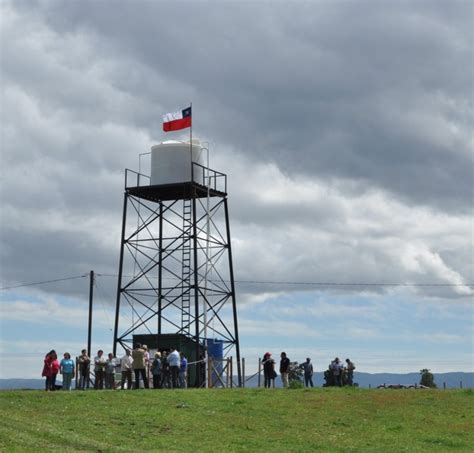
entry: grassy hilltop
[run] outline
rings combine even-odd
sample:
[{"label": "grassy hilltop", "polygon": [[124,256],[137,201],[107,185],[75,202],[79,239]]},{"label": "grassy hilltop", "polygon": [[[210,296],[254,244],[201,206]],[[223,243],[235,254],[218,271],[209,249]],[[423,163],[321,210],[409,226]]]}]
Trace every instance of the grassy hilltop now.
[{"label": "grassy hilltop", "polygon": [[100,451],[132,451],[155,450],[180,451],[310,451],[320,449],[328,451],[471,451],[474,440],[473,426],[474,404],[473,390],[399,390],[321,389],[311,390],[261,389],[97,391],[78,392],[10,391],[0,392],[0,411],[2,418],[0,429],[0,449],[4,451],[77,450]]}]

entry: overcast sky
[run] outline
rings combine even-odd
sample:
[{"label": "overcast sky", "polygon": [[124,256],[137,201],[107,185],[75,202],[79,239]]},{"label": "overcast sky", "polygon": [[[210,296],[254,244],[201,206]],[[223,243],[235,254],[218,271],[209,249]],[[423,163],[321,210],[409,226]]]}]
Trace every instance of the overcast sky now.
[{"label": "overcast sky", "polygon": [[[117,275],[121,224],[124,168],[138,169],[138,156],[163,139],[187,139],[187,133],[163,134],[161,116],[193,104],[193,135],[210,143],[211,167],[228,174],[232,240],[236,281],[262,281],[236,285],[243,355],[250,364],[267,349],[276,354],[285,349],[295,361],[310,355],[320,371],[335,355],[352,357],[360,371],[472,371],[474,267],[473,181],[473,3],[469,1],[296,1],[274,2],[224,1],[164,2],[115,0],[71,1],[1,1],[1,288],[89,273]],[[1,377],[40,376],[42,355],[51,348],[76,354],[86,342],[88,281],[83,279],[2,290]],[[116,280],[105,276],[97,278],[98,305],[94,327],[94,347],[110,348]],[[408,286],[347,286],[290,285],[282,282],[396,283]],[[24,360],[24,372],[14,366],[19,356]]]}]

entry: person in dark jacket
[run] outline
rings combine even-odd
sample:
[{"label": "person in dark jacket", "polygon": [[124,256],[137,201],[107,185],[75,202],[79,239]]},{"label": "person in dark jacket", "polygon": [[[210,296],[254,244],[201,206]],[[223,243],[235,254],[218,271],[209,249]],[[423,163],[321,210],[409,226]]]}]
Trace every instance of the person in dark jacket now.
[{"label": "person in dark jacket", "polygon": [[46,377],[45,386],[45,390],[48,391],[53,390],[52,377],[53,373],[52,368],[52,364],[56,355],[56,354],[55,350],[52,350],[46,354],[44,360],[44,365],[42,373],[42,377]]},{"label": "person in dark jacket", "polygon": [[288,382],[288,377],[289,371],[290,361],[285,352],[281,352],[280,370],[281,378],[283,386],[284,387],[288,387],[289,383]]},{"label": "person in dark jacket", "polygon": [[78,388],[83,391],[89,384],[90,362],[91,362],[86,349],[83,349],[80,356],[78,357],[77,362],[79,366],[79,379]]},{"label": "person in dark jacket", "polygon": [[165,351],[162,352],[161,365],[161,387],[164,388],[171,388],[171,382],[170,367],[167,356],[169,354]]},{"label": "person in dark jacket", "polygon": [[275,368],[275,362],[271,356],[271,353],[268,352],[264,354],[262,362],[263,366],[264,376],[264,387],[266,388],[275,387],[275,379],[276,375]]}]

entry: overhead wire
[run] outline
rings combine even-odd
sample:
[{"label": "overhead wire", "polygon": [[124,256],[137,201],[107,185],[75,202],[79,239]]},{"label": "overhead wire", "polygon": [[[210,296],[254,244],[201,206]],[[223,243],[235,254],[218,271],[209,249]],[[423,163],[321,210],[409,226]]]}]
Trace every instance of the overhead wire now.
[{"label": "overhead wire", "polygon": [[84,275],[74,276],[68,277],[55,279],[36,282],[18,284],[18,285],[4,287],[0,288],[0,290],[6,290],[25,287],[45,284],[71,280],[83,278],[88,277],[88,274],[82,274]]},{"label": "overhead wire", "polygon": [[[388,282],[315,282],[281,281],[259,280],[234,280],[234,283],[245,284],[260,284],[283,285],[306,286],[340,286],[344,287],[357,286],[388,287],[474,287],[474,283],[454,284],[456,283],[410,283]],[[98,276],[109,277],[118,277],[118,275],[110,274],[97,274]],[[173,277],[164,277],[164,279],[175,280]],[[131,276],[126,276],[127,278],[131,278]],[[226,280],[224,281],[228,282],[230,281]]]},{"label": "overhead wire", "polygon": [[[288,281],[254,280],[233,280],[237,284],[256,284],[279,285],[306,286],[318,286],[341,287],[448,287],[465,287],[474,288],[474,283],[411,283],[389,282],[315,282]],[[0,290],[7,290],[25,287],[47,284],[84,278],[88,277],[88,274],[81,275],[35,282],[24,283],[16,285],[3,287]],[[106,274],[96,273],[96,277],[108,277],[117,278],[118,274]],[[176,278],[170,277],[165,277],[166,280],[176,280]],[[129,278],[133,278],[130,276],[123,276]]]}]

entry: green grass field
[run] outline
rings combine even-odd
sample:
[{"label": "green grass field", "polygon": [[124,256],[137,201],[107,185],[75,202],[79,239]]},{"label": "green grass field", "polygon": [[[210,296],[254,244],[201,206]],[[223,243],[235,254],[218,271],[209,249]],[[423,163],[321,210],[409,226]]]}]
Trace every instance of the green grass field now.
[{"label": "green grass field", "polygon": [[371,390],[344,388],[340,389],[260,389],[93,391],[80,392],[0,391],[0,410],[2,417],[0,428],[0,447],[2,451],[80,450],[89,451],[133,451],[156,450],[179,451],[311,451],[315,450],[336,451],[473,451],[474,442],[473,427],[473,390]]}]

